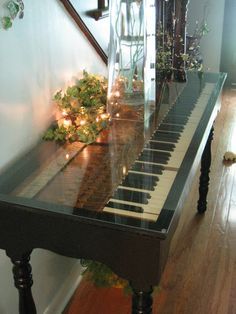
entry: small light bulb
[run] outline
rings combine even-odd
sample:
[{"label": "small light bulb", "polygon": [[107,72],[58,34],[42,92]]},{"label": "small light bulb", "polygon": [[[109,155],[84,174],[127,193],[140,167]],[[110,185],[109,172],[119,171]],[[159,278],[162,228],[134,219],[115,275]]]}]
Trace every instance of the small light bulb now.
[{"label": "small light bulb", "polygon": [[81,120],[80,123],[81,127],[82,126],[86,124],[86,120]]},{"label": "small light bulb", "polygon": [[101,117],[103,120],[108,118],[108,114],[104,113],[100,115],[102,116]]},{"label": "small light bulb", "polygon": [[71,126],[72,123],[71,120],[67,119],[63,119],[65,120],[63,121],[64,127],[69,128],[67,127]]},{"label": "small light bulb", "polygon": [[118,91],[117,91],[113,94],[117,97],[121,96],[120,95],[120,92]]}]

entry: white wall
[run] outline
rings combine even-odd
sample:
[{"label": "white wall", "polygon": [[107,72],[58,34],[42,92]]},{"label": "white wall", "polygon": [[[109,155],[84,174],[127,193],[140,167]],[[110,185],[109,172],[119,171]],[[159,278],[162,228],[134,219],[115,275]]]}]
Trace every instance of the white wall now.
[{"label": "white wall", "polygon": [[[78,75],[84,69],[94,73],[106,74],[106,67],[66,12],[59,0],[25,0],[25,15],[23,20],[15,20],[13,28],[6,31],[0,28],[0,162],[0,170],[19,153],[25,150],[41,133],[47,124],[52,112],[52,96],[56,91],[72,82],[74,76]],[[57,255],[43,250],[36,250],[32,255],[32,263],[34,274],[34,282],[33,291],[39,314],[44,312],[71,273],[79,273],[79,266],[75,260]],[[13,285],[10,263],[4,252],[0,250],[0,314],[17,314],[18,299],[16,290]],[[6,0],[0,0],[0,18],[3,14],[2,7]],[[54,310],[51,314],[56,314]]]},{"label": "white wall", "polygon": [[221,51],[222,37],[223,28],[224,8],[225,0],[190,0],[188,8],[188,24],[187,29],[189,34],[191,35],[195,26],[195,22],[198,21],[200,22],[202,18],[205,4],[209,5],[208,6],[208,10],[207,23],[209,27],[210,31],[207,35],[202,38],[201,43],[201,51],[203,56],[204,64],[205,68],[213,72],[219,72]]}]

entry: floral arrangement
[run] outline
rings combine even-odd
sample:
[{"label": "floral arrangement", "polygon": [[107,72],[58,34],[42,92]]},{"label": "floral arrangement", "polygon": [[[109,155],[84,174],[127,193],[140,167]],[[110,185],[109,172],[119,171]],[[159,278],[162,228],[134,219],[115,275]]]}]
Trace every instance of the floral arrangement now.
[{"label": "floral arrangement", "polygon": [[157,41],[159,44],[156,60],[157,64],[157,68],[161,71],[172,70],[173,67],[172,62],[173,57],[172,52],[173,51],[174,39],[167,30],[164,30],[162,25],[160,22],[158,27],[157,34]]},{"label": "floral arrangement", "polygon": [[17,0],[13,1],[9,1],[6,3],[6,7],[9,13],[6,16],[2,17],[2,25],[5,30],[6,30],[12,27],[14,19],[18,16],[21,20],[23,18],[24,14],[24,4],[22,0]]},{"label": "floral arrangement", "polygon": [[110,118],[108,113],[106,113],[107,85],[107,80],[103,77],[90,74],[85,71],[83,73],[83,77],[77,81],[75,85],[68,87],[64,93],[60,89],[54,96],[54,100],[59,110],[60,117],[46,132],[42,138],[46,140],[54,140],[63,143],[67,141],[71,142],[80,141],[88,144],[94,142],[101,130],[107,127]]},{"label": "floral arrangement", "polygon": [[[196,22],[196,26],[194,31],[192,35],[187,35],[186,42],[186,53],[180,55],[182,60],[185,65],[185,69],[201,71],[203,66],[202,63],[202,57],[200,51],[200,42],[203,36],[204,36],[210,31],[205,20],[205,12],[204,14],[204,18],[201,23]],[[157,69],[162,72],[163,71],[166,73],[170,72],[174,70],[173,65],[173,48],[175,39],[173,34],[172,34],[167,30],[163,30],[161,22],[158,27],[157,34],[159,45],[157,53]],[[183,38],[180,38],[180,42],[183,42]]]},{"label": "floral arrangement", "polygon": [[197,20],[195,29],[192,35],[190,36],[187,35],[186,52],[187,53],[182,55],[182,59],[186,62],[186,68],[189,69],[201,71],[203,66],[203,62],[202,57],[200,51],[200,42],[203,36],[204,36],[210,31],[206,22],[204,20],[200,25],[198,21]]}]

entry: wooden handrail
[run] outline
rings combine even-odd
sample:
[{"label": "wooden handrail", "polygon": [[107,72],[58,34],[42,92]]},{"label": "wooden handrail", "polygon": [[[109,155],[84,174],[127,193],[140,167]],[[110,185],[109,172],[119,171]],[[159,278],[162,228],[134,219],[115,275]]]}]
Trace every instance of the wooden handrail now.
[{"label": "wooden handrail", "polygon": [[107,66],[108,59],[107,56],[95,38],[89,30],[74,7],[69,0],[60,0],[63,4],[66,9],[71,16],[84,34],[92,45],[103,61]]}]

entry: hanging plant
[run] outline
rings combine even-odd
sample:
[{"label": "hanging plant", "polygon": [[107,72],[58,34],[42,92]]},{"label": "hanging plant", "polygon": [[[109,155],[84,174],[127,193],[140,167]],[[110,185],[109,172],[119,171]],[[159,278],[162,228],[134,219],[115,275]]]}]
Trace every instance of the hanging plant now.
[{"label": "hanging plant", "polygon": [[85,71],[83,73],[83,77],[77,81],[75,85],[68,87],[64,94],[61,90],[54,95],[54,100],[59,110],[60,117],[50,129],[44,134],[43,139],[48,140],[54,140],[63,143],[67,141],[70,142],[80,141],[89,144],[95,141],[101,130],[107,127],[109,120],[109,114],[106,113],[107,83],[106,79],[102,77],[89,74]]},{"label": "hanging plant", "polygon": [[22,0],[16,0],[14,1],[9,1],[6,3],[6,7],[8,11],[8,15],[2,17],[2,25],[5,30],[6,30],[12,27],[13,23],[13,22],[17,17],[20,19],[22,19],[24,15],[24,4]]}]

